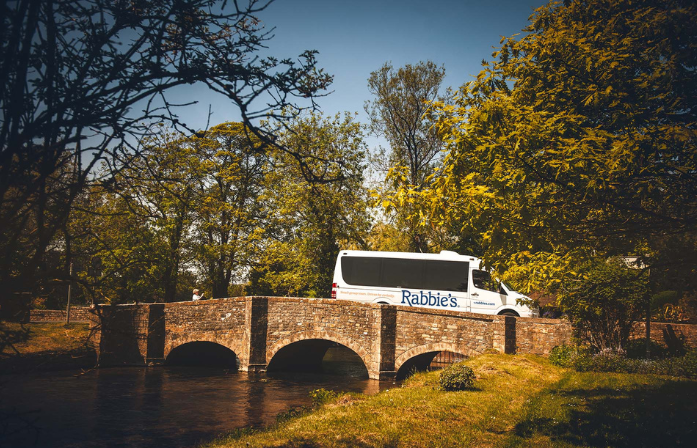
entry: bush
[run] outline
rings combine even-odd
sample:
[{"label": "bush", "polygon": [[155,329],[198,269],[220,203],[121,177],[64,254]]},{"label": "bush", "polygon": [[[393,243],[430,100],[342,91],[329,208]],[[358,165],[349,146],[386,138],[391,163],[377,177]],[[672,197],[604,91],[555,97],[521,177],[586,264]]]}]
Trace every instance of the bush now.
[{"label": "bush", "polygon": [[558,305],[569,317],[574,326],[578,336],[586,342],[593,350],[618,349],[625,346],[629,338],[634,322],[641,317],[646,306],[647,276],[635,269],[630,269],[621,258],[613,258],[609,260],[601,259],[594,259],[578,267],[582,277],[561,286],[558,292]]},{"label": "bush", "polygon": [[635,360],[628,359],[625,352],[608,349],[606,349],[590,357],[587,364],[585,359],[583,365],[590,370],[598,372],[629,373],[636,373],[638,370],[636,364],[638,363],[631,362]]},{"label": "bush", "polygon": [[[634,339],[627,342],[626,349],[627,357],[631,359],[645,359],[646,343],[645,337],[640,339]],[[668,355],[667,350],[664,346],[652,340],[650,342],[650,354],[652,359],[659,359],[664,358]]]},{"label": "bush", "polygon": [[588,350],[576,345],[561,345],[553,348],[549,356],[549,360],[555,365],[563,367],[574,367],[574,364],[577,358],[585,354]]},{"label": "bush", "polygon": [[692,349],[683,356],[679,357],[669,358],[657,362],[661,371],[656,373],[691,378],[697,378],[697,349]]},{"label": "bush", "polygon": [[337,399],[338,395],[336,392],[327,390],[322,388],[311,391],[309,394],[312,400],[313,407],[318,407],[326,403],[334,401]]},{"label": "bush", "polygon": [[[570,367],[581,372],[603,372],[649,374],[666,375],[690,378],[697,378],[697,350],[688,351],[684,356],[674,357],[669,357],[662,359],[632,359],[626,352],[613,350],[604,350],[596,354],[591,354],[588,350],[581,347],[564,345],[555,347],[550,354],[549,359],[553,364],[564,367]],[[664,354],[667,349],[663,348]]]},{"label": "bush", "polygon": [[459,391],[472,388],[475,380],[475,375],[473,371],[470,367],[460,363],[457,363],[449,366],[440,372],[439,379],[439,386],[442,390],[449,391]]}]

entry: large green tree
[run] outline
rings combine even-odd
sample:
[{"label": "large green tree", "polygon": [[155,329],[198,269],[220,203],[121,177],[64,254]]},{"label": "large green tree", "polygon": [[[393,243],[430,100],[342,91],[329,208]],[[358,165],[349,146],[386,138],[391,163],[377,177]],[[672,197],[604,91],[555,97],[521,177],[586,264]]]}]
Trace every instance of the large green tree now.
[{"label": "large green tree", "polygon": [[148,208],[136,199],[137,191],[131,188],[120,188],[93,186],[84,190],[76,200],[75,209],[66,228],[65,241],[69,243],[69,252],[61,249],[61,245],[48,251],[61,260],[69,258],[74,265],[75,296],[82,296],[82,301],[114,304],[132,302],[149,302],[162,300],[165,288],[164,273],[167,269],[168,245],[154,224]]},{"label": "large green tree", "polygon": [[267,179],[272,169],[268,153],[259,151],[259,139],[249,139],[249,132],[242,123],[223,123],[212,128],[201,137],[192,138],[191,144],[200,160],[195,183],[197,202],[193,212],[193,226],[196,262],[204,274],[206,284],[210,285],[212,297],[228,297],[229,288],[234,281],[238,283],[244,279],[245,270],[256,257],[259,251],[261,238],[270,213],[269,204],[264,199],[269,187]]},{"label": "large green tree", "polygon": [[[419,191],[424,185],[428,176],[432,175],[434,167],[439,160],[443,143],[435,128],[429,112],[433,101],[439,100],[439,91],[445,75],[445,69],[428,60],[414,65],[410,64],[396,69],[389,63],[384,64],[380,69],[372,72],[368,80],[369,90],[374,97],[372,101],[366,102],[365,107],[370,119],[370,129],[374,134],[385,137],[390,147],[373,158],[378,169],[392,174],[378,191],[380,197],[389,196],[397,189],[405,187]],[[389,209],[389,217],[394,219],[392,225],[405,235],[401,242],[405,249],[424,253],[429,247],[429,229],[408,204],[401,203],[399,207]]]},{"label": "large green tree", "polygon": [[[141,300],[154,299],[170,302],[182,297],[178,285],[179,275],[183,268],[191,265],[191,229],[195,206],[199,200],[196,184],[201,176],[201,159],[188,138],[165,130],[143,140],[141,155],[117,173],[104,186],[91,188],[91,194],[101,194],[100,204],[80,208],[72,213],[71,226],[78,234],[89,228],[92,234],[82,243],[85,254],[100,246],[108,250],[99,252],[99,262],[105,275],[109,261],[117,251],[129,250],[131,234],[148,234],[153,241],[153,247],[137,253],[141,258],[140,262],[151,275],[142,277],[149,290],[147,296],[129,287],[120,288],[111,298],[106,291],[100,295],[112,302],[124,297]],[[115,264],[110,270],[118,272],[120,264]],[[86,269],[81,274],[89,274]],[[113,219],[115,225],[109,225]]]},{"label": "large green tree", "polygon": [[266,200],[271,210],[259,259],[250,274],[249,293],[263,294],[323,297],[330,297],[333,272],[339,250],[351,247],[363,247],[369,224],[367,209],[367,193],[363,185],[366,149],[363,127],[350,115],[326,117],[316,113],[295,120],[279,140],[282,145],[304,155],[308,164],[305,168],[318,173],[324,173],[335,181],[322,183],[307,181],[300,167],[287,153],[275,151],[273,159],[274,170],[269,180],[269,190]]},{"label": "large green tree", "polygon": [[[34,289],[37,269],[42,263],[47,249],[64,230],[74,202],[103,161],[110,167],[107,177],[139,155],[136,143],[151,132],[152,122],[167,122],[184,130],[186,127],[176,115],[176,106],[168,99],[172,88],[200,83],[228,98],[252,132],[271,141],[269,136],[251,124],[259,117],[283,118],[275,112],[296,103],[314,107],[312,98],[329,84],[332,79],[316,67],[315,52],[305,52],[295,60],[260,56],[271,36],[257,17],[271,1],[250,0],[229,2],[216,0],[49,0],[14,0],[1,4],[0,101],[0,281],[3,295]],[[68,276],[66,263],[62,276]]]},{"label": "large green tree", "polygon": [[[398,195],[421,204],[435,223],[459,226],[465,232],[483,237],[485,261],[510,272],[527,290],[565,285],[573,289],[577,265],[593,256],[639,255],[652,277],[669,268],[678,271],[683,282],[694,282],[697,265],[697,67],[697,4],[681,0],[587,0],[548,4],[535,12],[523,37],[507,38],[477,78],[461,87],[453,105],[442,104],[436,109],[441,136],[447,141],[448,151],[442,173],[423,192],[405,187]],[[664,247],[680,247],[668,264],[662,254]]]}]

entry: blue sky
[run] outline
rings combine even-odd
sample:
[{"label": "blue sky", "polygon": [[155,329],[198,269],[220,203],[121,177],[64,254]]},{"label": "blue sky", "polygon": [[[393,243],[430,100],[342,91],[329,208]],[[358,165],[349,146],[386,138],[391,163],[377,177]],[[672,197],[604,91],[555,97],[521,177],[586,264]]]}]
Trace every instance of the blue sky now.
[{"label": "blue sky", "polygon": [[[268,29],[275,27],[275,36],[268,44],[270,54],[280,58],[295,57],[305,50],[317,50],[319,65],[335,77],[331,88],[332,94],[318,101],[324,113],[330,115],[345,111],[359,112],[359,120],[365,122],[364,102],[372,98],[366,85],[370,73],[389,61],[396,67],[428,60],[445,66],[446,76],[444,87],[459,87],[478,73],[483,59],[489,60],[501,37],[519,33],[528,23],[528,18],[536,8],[547,2],[543,0],[277,0],[258,16]],[[193,86],[186,94],[187,98],[195,97],[200,103],[179,111],[183,120],[196,129],[205,127],[208,107],[212,107],[211,125],[238,119],[234,106],[206,91],[204,87]]]}]

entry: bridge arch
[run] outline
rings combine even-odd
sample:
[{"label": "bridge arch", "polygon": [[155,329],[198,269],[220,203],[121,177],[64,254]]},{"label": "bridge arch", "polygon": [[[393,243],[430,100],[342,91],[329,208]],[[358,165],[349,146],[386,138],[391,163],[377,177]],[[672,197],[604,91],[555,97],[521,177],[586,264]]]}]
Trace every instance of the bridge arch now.
[{"label": "bridge arch", "polygon": [[236,369],[239,367],[239,359],[237,354],[229,348],[215,342],[205,341],[194,341],[179,345],[171,350],[165,359],[165,365],[203,366],[212,367],[222,367]]},{"label": "bridge arch", "polygon": [[477,354],[473,350],[452,344],[444,343],[431,343],[411,348],[399,356],[395,361],[395,370],[397,373],[397,378],[402,378],[408,374],[407,370],[414,366],[418,370],[424,370],[438,353],[446,351],[463,355],[468,357]]},{"label": "bridge arch", "polygon": [[213,343],[226,348],[235,354],[239,361],[241,356],[245,353],[241,341],[234,341],[226,340],[214,334],[203,334],[199,333],[194,336],[190,336],[186,335],[175,340],[171,340],[166,343],[164,353],[164,359],[166,360],[173,351],[179,347],[189,344],[199,342]]},{"label": "bridge arch", "polygon": [[283,349],[293,344],[305,341],[321,340],[339,344],[349,349],[358,355],[368,372],[370,373],[370,357],[367,351],[362,347],[356,344],[352,341],[333,333],[324,331],[307,331],[292,334],[288,337],[278,341],[271,346],[267,351],[267,356],[266,361],[267,365],[271,365],[273,358]]}]

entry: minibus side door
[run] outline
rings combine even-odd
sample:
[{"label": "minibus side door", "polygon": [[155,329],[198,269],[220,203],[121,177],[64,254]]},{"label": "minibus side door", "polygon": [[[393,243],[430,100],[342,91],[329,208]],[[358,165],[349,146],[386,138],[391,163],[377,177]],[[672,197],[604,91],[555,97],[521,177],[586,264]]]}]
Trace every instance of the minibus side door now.
[{"label": "minibus side door", "polygon": [[491,314],[495,314],[497,308],[503,304],[503,300],[498,283],[487,271],[477,269],[473,269],[471,277],[472,279],[472,288],[470,294],[472,312]]}]

